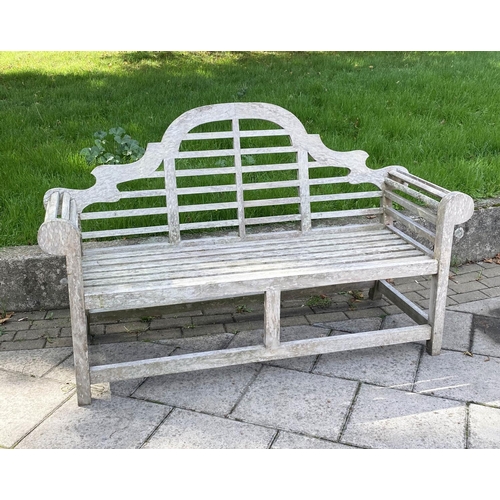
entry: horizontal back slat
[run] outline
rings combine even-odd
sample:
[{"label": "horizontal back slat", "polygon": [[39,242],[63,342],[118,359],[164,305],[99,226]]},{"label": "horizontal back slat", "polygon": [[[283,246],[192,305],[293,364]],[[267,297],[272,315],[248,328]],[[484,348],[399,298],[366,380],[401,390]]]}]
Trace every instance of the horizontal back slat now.
[{"label": "horizontal back slat", "polygon": [[[368,169],[364,163],[367,155],[362,152],[338,153],[326,148],[318,137],[307,134],[302,124],[291,114],[269,113],[256,108],[246,116],[237,104],[233,111],[218,116],[209,111],[206,116],[194,113],[172,123],[161,142],[149,150],[154,152],[150,159],[123,167],[116,190],[110,190],[102,205],[83,213],[81,218],[90,228],[83,233],[86,238],[136,235],[169,231],[170,242],[175,244],[181,240],[181,231],[237,227],[239,236],[246,239],[245,226],[252,225],[299,222],[303,234],[324,224],[310,222],[343,217],[370,217],[382,214],[379,199],[382,195],[381,181],[371,182],[382,177]],[[151,227],[123,228],[129,216],[142,225],[142,217]],[[358,184],[364,180],[360,172],[369,173],[365,185]],[[105,227],[104,219],[114,219],[113,225]],[[357,175],[351,176],[353,169]]]},{"label": "horizontal back slat", "polygon": [[85,239],[101,238],[110,237],[117,237],[135,235],[166,233],[169,229],[168,225],[161,226],[155,226],[135,228],[122,229],[112,230],[94,231],[82,232],[82,238]]}]

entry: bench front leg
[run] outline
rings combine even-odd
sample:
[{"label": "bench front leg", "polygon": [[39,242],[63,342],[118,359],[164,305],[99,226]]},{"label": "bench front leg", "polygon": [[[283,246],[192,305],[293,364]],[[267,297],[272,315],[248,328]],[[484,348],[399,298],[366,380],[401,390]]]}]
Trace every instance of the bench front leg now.
[{"label": "bench front leg", "polygon": [[84,304],[84,295],[81,271],[81,255],[67,256],[68,291],[69,289],[70,310],[72,333],[73,350],[76,384],[78,405],[81,406],[91,404],[91,393],[90,372],[88,348],[88,320]]},{"label": "bench front leg", "polygon": [[53,191],[47,199],[45,221],[40,228],[38,234],[38,241],[41,249],[52,255],[66,256],[66,262],[72,333],[78,405],[87,405],[91,403],[90,374],[87,337],[88,333],[88,323],[85,308],[82,269],[82,254],[81,233],[79,225],[79,216],[75,200],[66,192]]},{"label": "bench front leg", "polygon": [[280,290],[274,289],[268,289],[265,293],[264,329],[264,346],[267,348],[277,348],[280,344],[280,302],[281,294]]},{"label": "bench front leg", "polygon": [[429,304],[429,322],[432,328],[431,339],[427,341],[427,352],[432,355],[440,354],[444,330],[447,296],[448,282],[454,231],[455,225],[466,221],[473,215],[474,207],[472,199],[466,195],[456,192],[449,192],[441,201],[438,208],[436,226],[436,233],[434,249],[434,256],[439,263],[438,273],[432,277]]}]

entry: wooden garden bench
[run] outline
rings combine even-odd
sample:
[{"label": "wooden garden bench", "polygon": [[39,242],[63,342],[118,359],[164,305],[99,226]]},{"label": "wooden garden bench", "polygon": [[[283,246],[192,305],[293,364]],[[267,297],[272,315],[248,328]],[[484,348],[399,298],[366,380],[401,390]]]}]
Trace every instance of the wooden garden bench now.
[{"label": "wooden garden bench", "polygon": [[[91,383],[95,383],[369,347],[426,340],[429,354],[438,354],[441,347],[454,225],[468,220],[473,212],[473,200],[465,194],[449,191],[410,174],[404,167],[394,166],[373,170],[366,166],[367,153],[362,151],[336,152],[326,147],[317,135],[311,135],[293,114],[275,105],[260,103],[236,103],[205,106],[185,112],[170,125],[160,143],[150,143],[140,161],[125,165],[100,165],[93,170],[96,185],[84,190],[55,188],[45,194],[46,216],[38,234],[39,247],[51,254],[66,256],[78,405],[91,403]],[[89,314],[254,295],[264,295],[265,308],[263,341],[261,345],[90,367],[87,342]],[[372,298],[384,294],[415,321],[415,326],[286,342],[280,342],[280,293],[285,291],[370,281]],[[433,275],[428,314],[402,295],[387,279],[425,275]],[[99,247],[81,242],[100,238],[122,238]],[[124,240],[124,236],[149,235],[161,237]]]}]

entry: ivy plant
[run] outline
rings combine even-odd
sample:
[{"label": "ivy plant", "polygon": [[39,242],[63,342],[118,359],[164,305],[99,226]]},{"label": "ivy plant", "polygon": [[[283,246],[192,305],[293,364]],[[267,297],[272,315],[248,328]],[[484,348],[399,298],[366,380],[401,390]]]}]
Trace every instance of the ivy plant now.
[{"label": "ivy plant", "polygon": [[82,149],[79,153],[86,158],[87,164],[122,164],[136,161],[142,157],[145,151],[136,140],[127,135],[124,129],[120,127],[115,127],[107,131],[99,131],[94,133],[95,140],[93,146]]}]

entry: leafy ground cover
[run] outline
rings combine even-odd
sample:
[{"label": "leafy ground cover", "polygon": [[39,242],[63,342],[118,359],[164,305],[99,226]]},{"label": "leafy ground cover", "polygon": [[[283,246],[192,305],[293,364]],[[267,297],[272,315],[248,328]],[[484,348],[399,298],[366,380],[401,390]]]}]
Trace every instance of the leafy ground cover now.
[{"label": "leafy ground cover", "polygon": [[160,140],[167,126],[183,112],[197,106],[222,102],[259,101],[274,103],[291,111],[303,122],[308,132],[320,135],[327,146],[340,151],[360,149],[369,152],[368,167],[377,168],[389,165],[404,165],[412,172],[452,190],[462,190],[478,200],[500,194],[500,107],[499,92],[500,52],[435,53],[371,52],[229,52],[219,53],[197,52],[0,52],[0,246],[35,244],[38,227],[43,219],[42,196],[51,187],[87,188],[93,184],[92,167],[79,152],[93,144],[95,131],[121,127],[142,146]]}]

